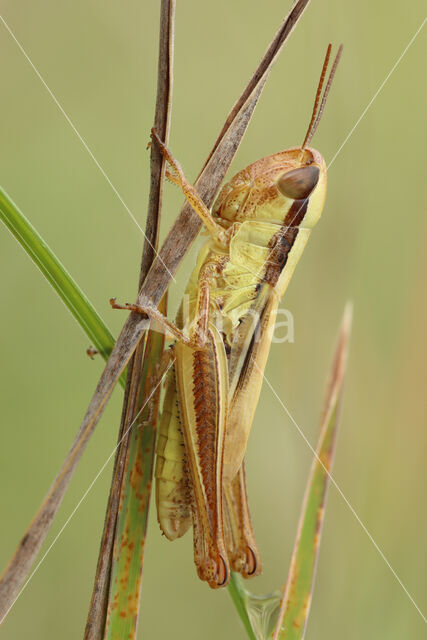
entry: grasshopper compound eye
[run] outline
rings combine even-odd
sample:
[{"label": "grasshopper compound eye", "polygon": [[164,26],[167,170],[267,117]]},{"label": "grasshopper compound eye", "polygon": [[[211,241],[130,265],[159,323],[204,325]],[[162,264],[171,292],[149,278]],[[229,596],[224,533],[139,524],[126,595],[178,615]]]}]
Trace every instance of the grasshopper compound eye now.
[{"label": "grasshopper compound eye", "polygon": [[307,199],[317,184],[320,172],[318,167],[314,165],[310,165],[292,170],[282,175],[279,179],[277,185],[280,192],[286,197],[296,200]]}]

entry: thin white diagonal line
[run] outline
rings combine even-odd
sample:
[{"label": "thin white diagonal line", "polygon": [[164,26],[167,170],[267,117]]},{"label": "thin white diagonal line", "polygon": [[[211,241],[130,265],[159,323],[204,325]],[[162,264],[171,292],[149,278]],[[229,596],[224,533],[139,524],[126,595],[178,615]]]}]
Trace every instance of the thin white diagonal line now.
[{"label": "thin white diagonal line", "polygon": [[342,143],[337,150],[328,164],[326,169],[329,169],[360,123],[390,78],[417,37],[423,28],[427,18],[424,19],[390,70],[365,108],[356,122],[347,135]]},{"label": "thin white diagonal line", "polygon": [[53,540],[25,582],[14,600],[4,615],[2,620],[0,620],[0,625],[7,616],[46,558],[62,534],[81,505],[108,464],[123,440],[127,435],[150,400],[162,382],[169,370],[173,365],[175,360],[173,359],[168,366],[158,382],[153,389],[143,405],[134,418],[122,437],[107,458],[70,514]]},{"label": "thin white diagonal line", "polygon": [[264,380],[286,413],[313,454],[322,467],[332,483],[347,506],[376,550],[391,572],[425,623],[427,623],[427,619],[404,584],[371,534],[351,504],[334,478],[324,464],[291,413],[281,399],[269,381],[256,363],[255,363]]},{"label": "thin white diagonal line", "polygon": [[100,172],[107,182],[121,203],[132,220],[141,232],[145,239],[161,262],[167,272],[176,283],[176,280],[160,256],[156,249],[149,240],[132,212],[98,160],[62,106],[25,50],[5,20],[1,14],[0,19],[10,35],[43,85],[56,105],[91,158]]}]

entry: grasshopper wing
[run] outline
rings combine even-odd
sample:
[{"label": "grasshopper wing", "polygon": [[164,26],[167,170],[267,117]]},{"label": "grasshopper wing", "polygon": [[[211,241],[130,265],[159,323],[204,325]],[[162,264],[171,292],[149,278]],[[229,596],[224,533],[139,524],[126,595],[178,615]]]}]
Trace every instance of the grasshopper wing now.
[{"label": "grasshopper wing", "polygon": [[157,453],[155,474],[156,478],[156,501],[158,521],[163,532],[169,540],[174,540],[184,535],[192,523],[191,503],[192,499],[191,487],[187,467],[184,441],[179,411],[175,372],[173,366],[168,373],[167,387],[159,429],[156,453]]},{"label": "grasshopper wing", "polygon": [[224,478],[229,482],[233,481],[242,464],[250,431],[252,424],[262,385],[264,368],[268,357],[277,309],[277,297],[269,284],[262,284],[249,314],[245,316],[234,335],[229,361],[229,405],[224,454]]}]

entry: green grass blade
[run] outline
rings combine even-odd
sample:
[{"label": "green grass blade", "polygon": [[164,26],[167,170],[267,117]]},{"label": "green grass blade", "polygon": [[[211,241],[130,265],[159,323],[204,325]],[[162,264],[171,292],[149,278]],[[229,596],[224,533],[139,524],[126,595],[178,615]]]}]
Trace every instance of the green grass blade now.
[{"label": "green grass blade", "polygon": [[[161,385],[157,383],[157,390],[152,387],[156,372],[153,363],[159,362],[164,346],[164,335],[150,331],[147,337],[142,373],[139,399],[135,411],[137,418],[131,432],[123,478],[112,562],[111,580],[109,593],[107,617],[104,640],[114,640],[124,638],[130,639],[135,637],[140,607],[140,596],[146,534],[153,473],[154,451],[156,436],[156,425]],[[147,398],[151,397],[151,402],[147,404]]]},{"label": "green grass blade", "polygon": [[304,637],[313,589],[327,490],[329,483],[329,474],[332,466],[335,440],[345,372],[351,321],[351,312],[348,306],[344,315],[322,419],[319,440],[307,485],[288,577],[275,630],[273,634],[273,640],[302,640]]},{"label": "green grass blade", "polygon": [[237,612],[247,633],[248,638],[251,640],[258,640],[254,632],[248,612],[250,606],[249,601],[251,596],[248,591],[244,588],[242,579],[240,575],[234,572],[231,572],[230,581],[228,587],[228,591],[231,597]]},{"label": "green grass blade", "polygon": [[43,274],[65,304],[102,357],[106,360],[111,352],[115,341],[108,328],[90,302],[41,236],[3,189],[0,186],[0,218]]}]

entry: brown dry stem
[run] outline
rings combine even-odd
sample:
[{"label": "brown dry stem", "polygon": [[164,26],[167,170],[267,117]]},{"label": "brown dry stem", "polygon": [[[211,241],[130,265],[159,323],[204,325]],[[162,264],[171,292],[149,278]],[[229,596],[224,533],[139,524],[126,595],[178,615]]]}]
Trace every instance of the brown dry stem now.
[{"label": "brown dry stem", "polygon": [[[130,428],[140,410],[138,403],[144,367],[142,363],[145,345],[145,339],[141,338],[135,351],[128,363],[126,385],[113,474],[93,589],[84,638],[88,640],[103,640],[107,612],[114,543],[122,484],[130,437]],[[163,140],[168,141],[170,126],[172,97],[175,0],[162,0],[160,12],[160,25],[157,94],[154,125],[161,135]],[[138,288],[140,288],[153,261],[158,244],[165,165],[164,160],[157,145],[152,145],[150,156],[150,189],[145,234],[145,240],[142,256]]]}]

